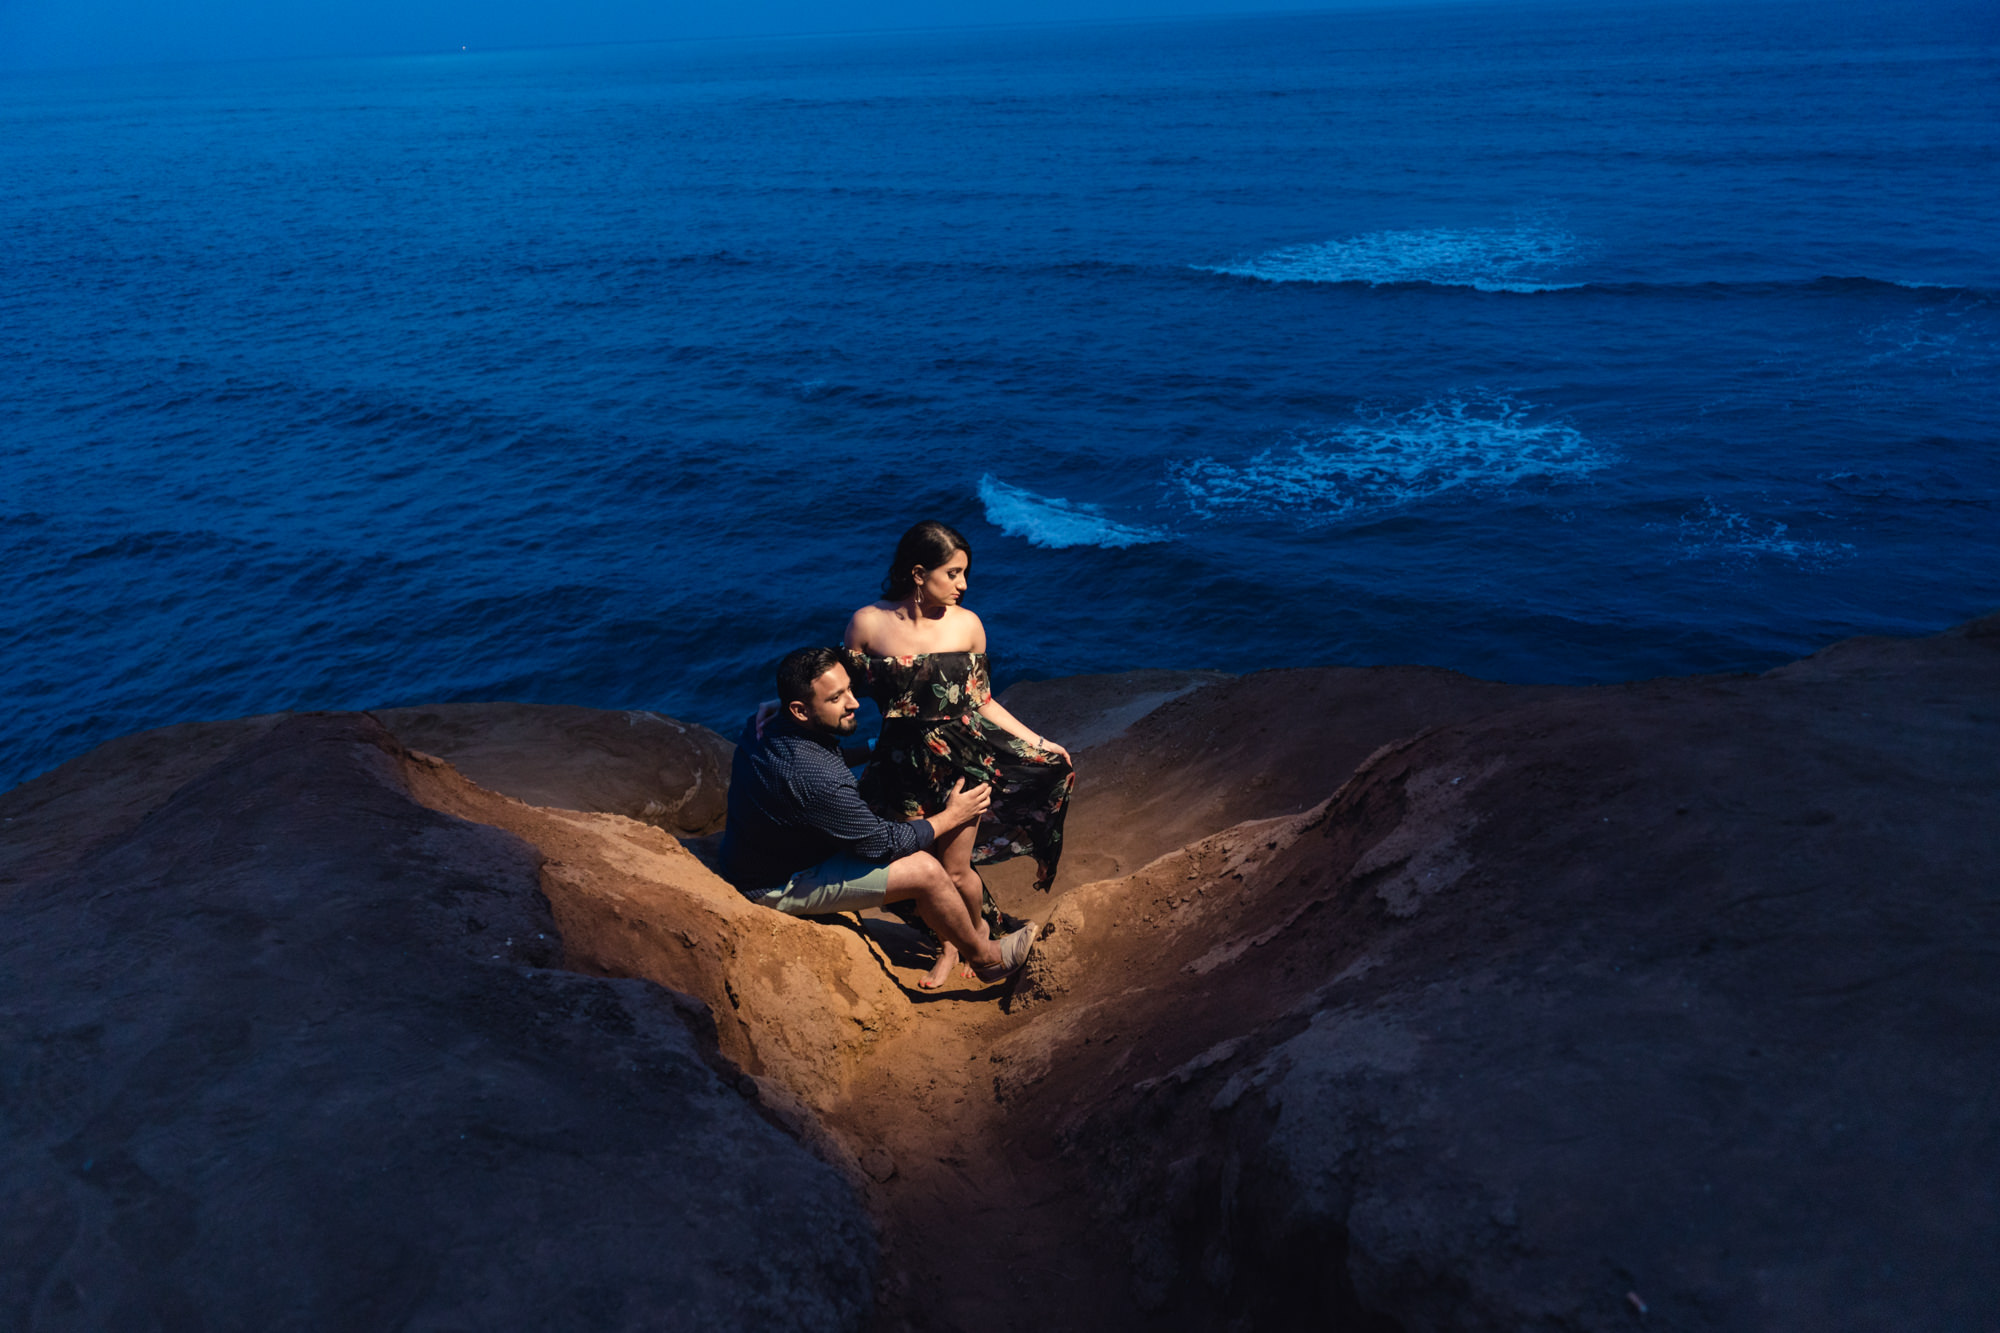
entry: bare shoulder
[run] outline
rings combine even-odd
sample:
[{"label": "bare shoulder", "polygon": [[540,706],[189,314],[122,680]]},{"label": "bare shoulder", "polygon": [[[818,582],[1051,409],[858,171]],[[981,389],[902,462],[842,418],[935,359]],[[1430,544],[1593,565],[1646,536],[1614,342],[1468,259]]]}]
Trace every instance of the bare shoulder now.
[{"label": "bare shoulder", "polygon": [[950,612],[958,622],[954,627],[970,646],[969,650],[975,652],[986,652],[986,635],[982,621],[976,613],[964,607],[953,607]]},{"label": "bare shoulder", "polygon": [[851,617],[843,637],[843,644],[850,649],[865,651],[878,628],[883,624],[889,613],[881,604],[870,604],[857,609]]}]

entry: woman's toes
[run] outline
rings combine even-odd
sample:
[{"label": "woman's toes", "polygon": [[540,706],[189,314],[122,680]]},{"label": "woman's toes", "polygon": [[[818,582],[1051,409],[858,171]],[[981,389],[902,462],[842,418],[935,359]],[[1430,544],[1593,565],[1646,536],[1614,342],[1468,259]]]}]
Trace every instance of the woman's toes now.
[{"label": "woman's toes", "polygon": [[926,989],[935,989],[944,985],[951,977],[953,966],[958,962],[959,956],[955,947],[947,943],[943,947],[934,965],[919,981],[919,987]]}]

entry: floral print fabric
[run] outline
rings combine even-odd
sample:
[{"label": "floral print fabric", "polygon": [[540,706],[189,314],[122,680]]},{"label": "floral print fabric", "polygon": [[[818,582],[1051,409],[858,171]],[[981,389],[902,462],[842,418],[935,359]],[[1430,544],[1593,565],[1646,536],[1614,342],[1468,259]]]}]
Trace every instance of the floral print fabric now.
[{"label": "floral print fabric", "polygon": [[975,835],[974,865],[1030,855],[1037,864],[1036,888],[1047,892],[1055,876],[1061,852],[1063,822],[1074,781],[1073,766],[1062,755],[1041,751],[986,719],[977,710],[991,698],[988,660],[984,653],[962,652],[883,657],[847,652],[847,666],[856,691],[874,699],[885,717],[881,737],[860,784],[864,799],[885,819],[911,819],[941,811],[955,781],[992,784],[992,802]]}]

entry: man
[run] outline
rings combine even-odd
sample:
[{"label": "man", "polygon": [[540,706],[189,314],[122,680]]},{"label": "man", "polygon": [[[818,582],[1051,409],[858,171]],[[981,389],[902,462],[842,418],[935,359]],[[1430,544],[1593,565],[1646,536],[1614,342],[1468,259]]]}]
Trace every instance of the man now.
[{"label": "man", "polygon": [[777,670],[780,712],[759,732],[754,720],[744,731],[733,763],[721,860],[723,875],[751,901],[794,915],[858,911],[908,899],[940,938],[952,943],[982,982],[1000,981],[1022,966],[1033,943],[1033,924],[994,941],[981,918],[981,892],[960,887],[928,849],[939,835],[978,820],[990,802],[989,788],[956,783],[942,812],[903,823],[880,819],[865,803],[839,752],[840,741],[854,732],[858,705],[839,653],[832,648],[805,648],[786,655]]}]

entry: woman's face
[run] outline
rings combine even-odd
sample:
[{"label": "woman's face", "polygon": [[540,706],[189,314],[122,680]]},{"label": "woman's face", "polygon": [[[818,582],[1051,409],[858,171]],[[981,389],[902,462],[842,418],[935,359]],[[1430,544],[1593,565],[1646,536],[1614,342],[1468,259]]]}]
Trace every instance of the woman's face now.
[{"label": "woman's face", "polygon": [[925,605],[957,605],[967,588],[967,571],[970,558],[963,550],[952,552],[943,562],[927,570],[918,569],[917,577]]}]

